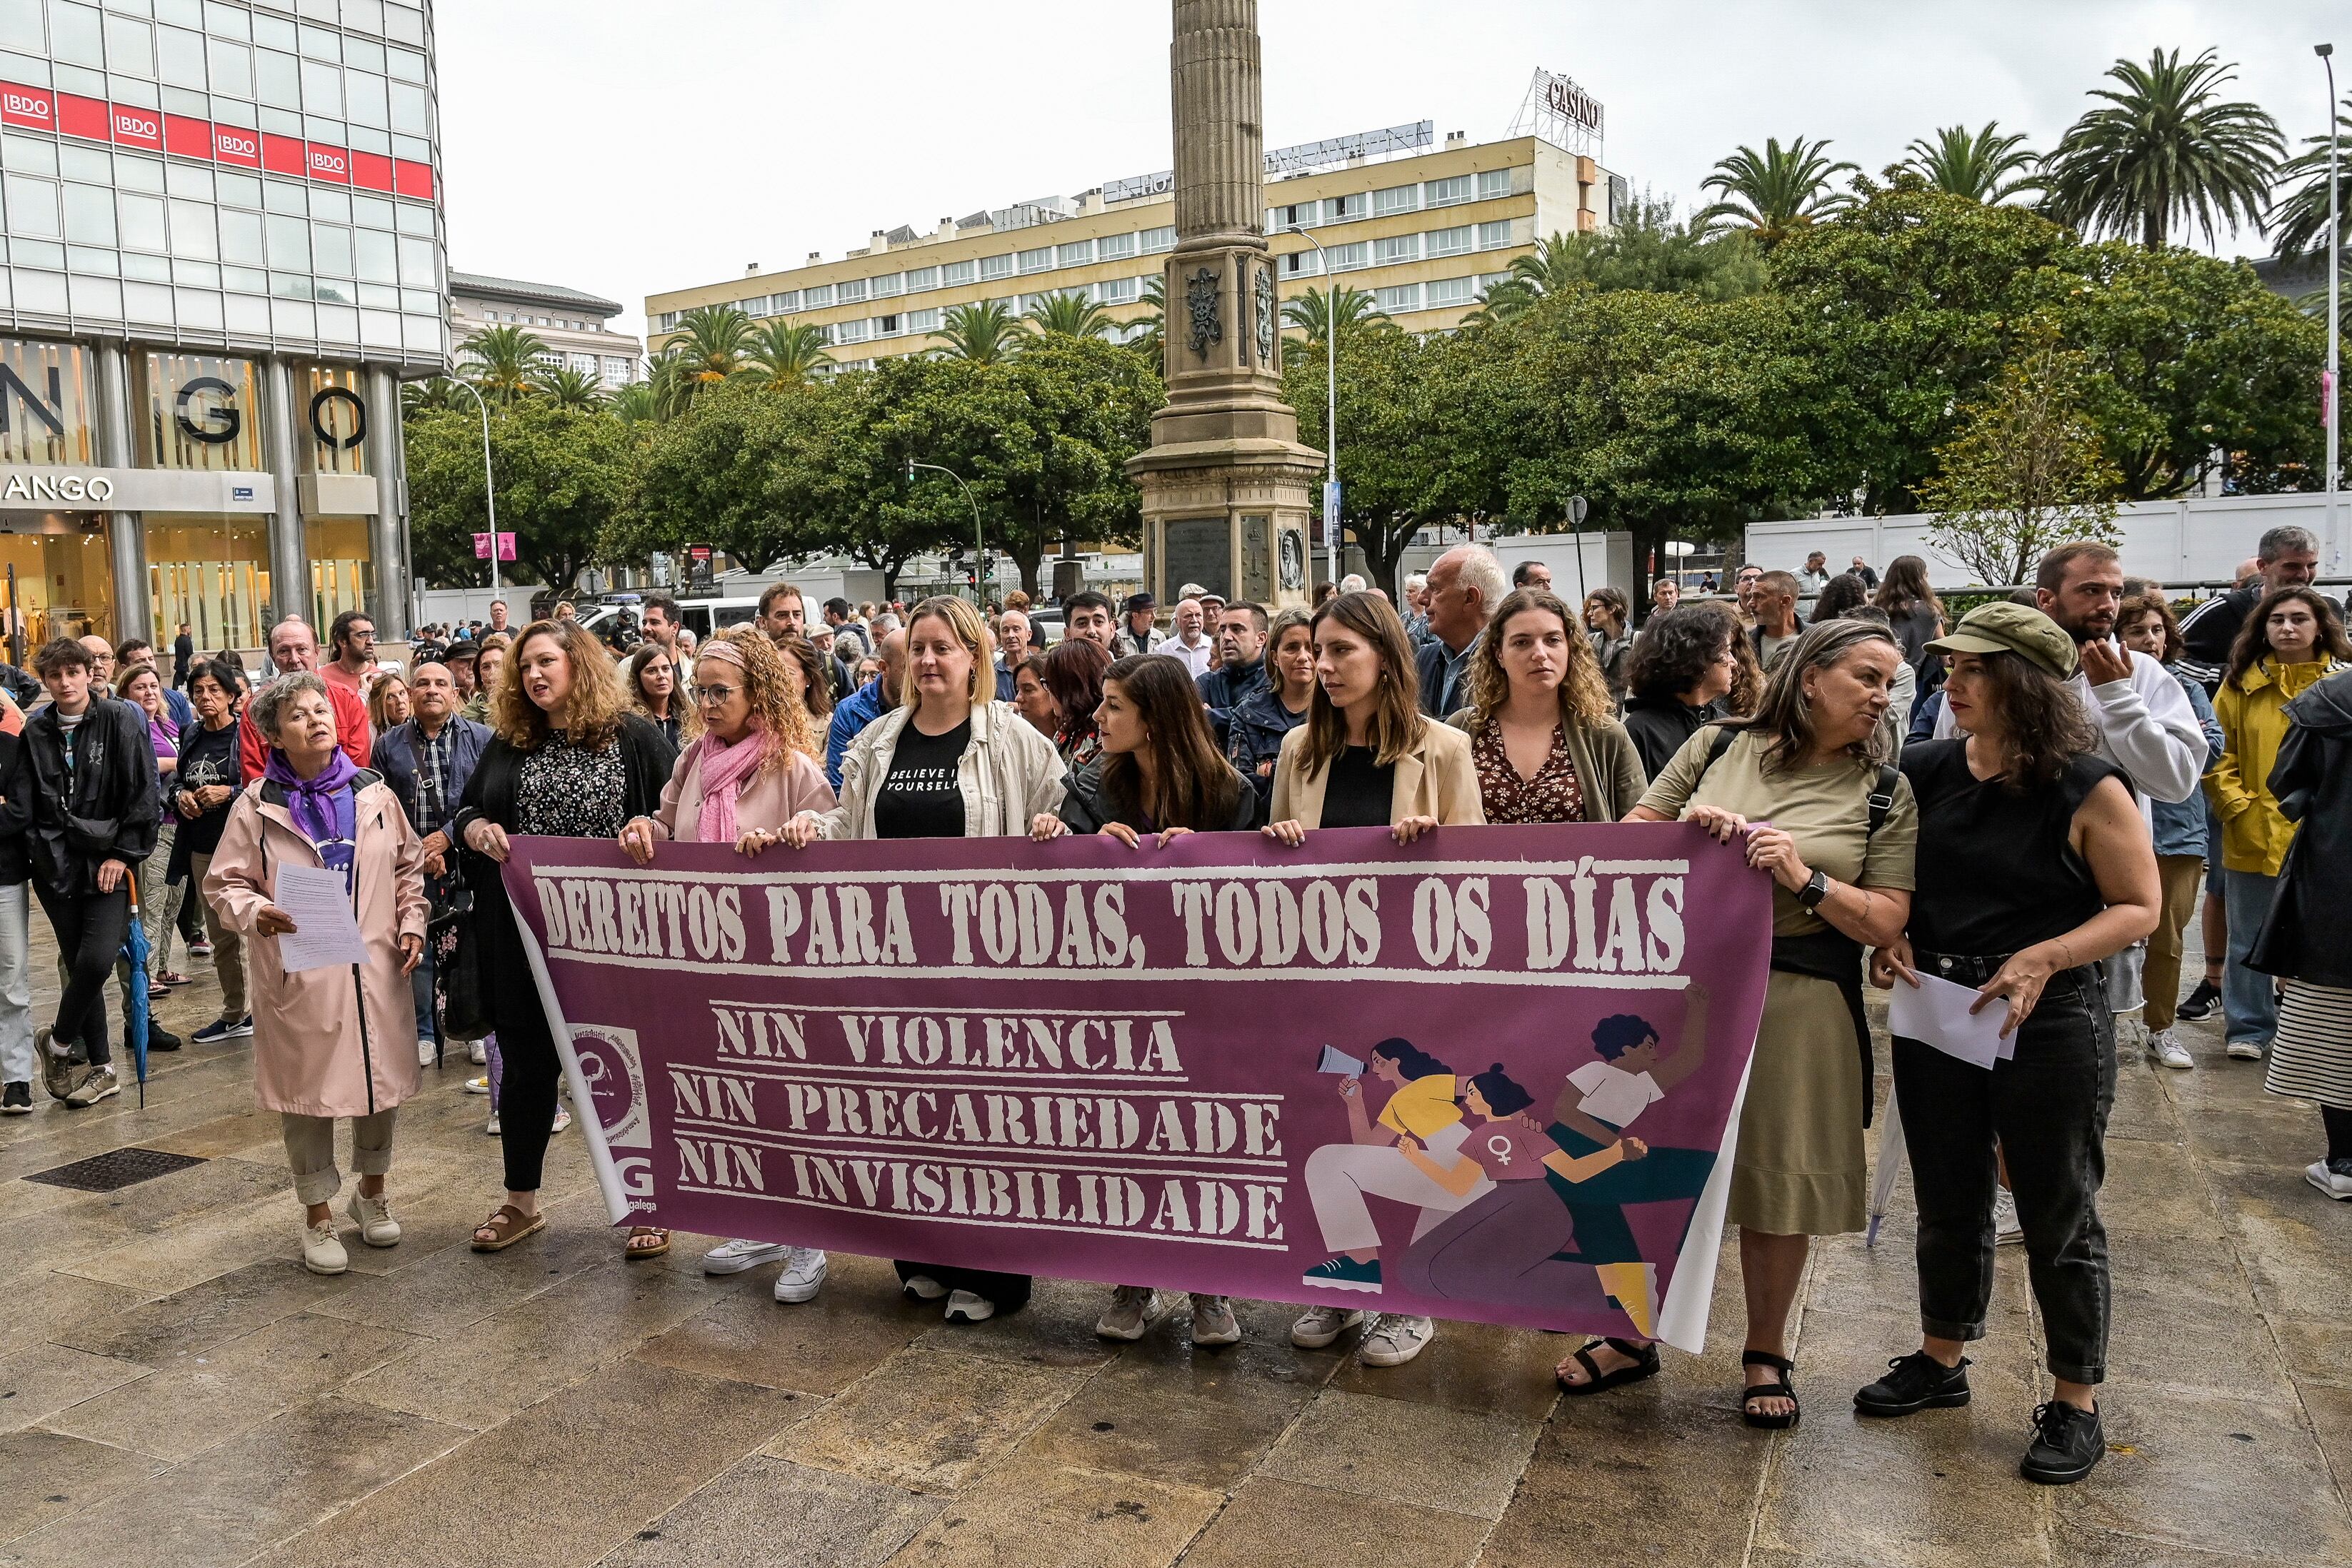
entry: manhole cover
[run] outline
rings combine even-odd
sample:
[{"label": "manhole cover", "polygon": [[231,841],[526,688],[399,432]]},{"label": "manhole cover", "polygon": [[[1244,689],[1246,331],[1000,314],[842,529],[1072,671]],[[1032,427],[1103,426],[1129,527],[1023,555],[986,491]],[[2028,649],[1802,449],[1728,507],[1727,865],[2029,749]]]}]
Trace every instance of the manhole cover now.
[{"label": "manhole cover", "polygon": [[202,1158],[141,1147],[126,1147],[25,1176],[26,1180],[89,1192],[110,1192],[205,1163]]}]

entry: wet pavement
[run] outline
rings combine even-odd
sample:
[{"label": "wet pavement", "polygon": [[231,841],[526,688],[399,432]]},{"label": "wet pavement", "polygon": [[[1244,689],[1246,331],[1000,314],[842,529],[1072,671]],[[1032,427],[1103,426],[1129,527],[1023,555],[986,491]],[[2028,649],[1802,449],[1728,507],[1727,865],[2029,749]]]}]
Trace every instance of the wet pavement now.
[{"label": "wet pavement", "polygon": [[[467,1233],[497,1199],[498,1151],[455,1058],[402,1116],[392,1191],[406,1239],[331,1280],[304,1273],[276,1117],[252,1107],[248,1041],[159,1058],[144,1111],[131,1094],[78,1113],[48,1103],[0,1124],[0,1563],[226,1568],[231,1564],[980,1565],[1264,1568],[1394,1561],[1423,1565],[2051,1564],[2106,1568],[2352,1564],[2352,1206],[2322,1199],[2300,1174],[2319,1151],[2316,1113],[2263,1094],[2259,1065],[2226,1061],[2213,1023],[2182,1026],[2199,1066],[2173,1073],[2147,1063],[2128,1026],[2104,1205],[2116,1270],[2107,1461],[2082,1486],[2045,1490],[2015,1477],[2032,1406],[2048,1393],[2021,1251],[2002,1249],[1991,1335],[1974,1350],[1974,1405],[1885,1424],[1854,1416],[1851,1391],[1917,1342],[1906,1196],[1875,1249],[1846,1237],[1817,1247],[1800,1310],[1801,1427],[1766,1436],[1737,1421],[1740,1293],[1726,1269],[1706,1355],[1668,1354],[1664,1376],[1593,1399],[1559,1399],[1549,1372],[1573,1338],[1450,1323],[1419,1361],[1384,1372],[1286,1343],[1287,1308],[1242,1303],[1243,1344],[1194,1352],[1181,1307],[1132,1346],[1095,1338],[1102,1286],[1044,1280],[1026,1311],[969,1329],[900,1301],[887,1264],[836,1254],[822,1297],[796,1308],[769,1299],[775,1267],[708,1280],[690,1236],[661,1261],[625,1263],[571,1132],[551,1151],[548,1233],[496,1257],[472,1255]],[[205,1162],[108,1194],[83,1194],[23,1177],[131,1145]],[[209,977],[160,1009],[182,1033],[212,1017]]]}]

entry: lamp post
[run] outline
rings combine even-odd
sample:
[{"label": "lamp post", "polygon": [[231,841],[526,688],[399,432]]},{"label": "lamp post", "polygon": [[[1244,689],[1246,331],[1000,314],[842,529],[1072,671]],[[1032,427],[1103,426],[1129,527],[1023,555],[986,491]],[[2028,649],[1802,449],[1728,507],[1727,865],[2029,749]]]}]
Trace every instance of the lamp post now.
[{"label": "lamp post", "polygon": [[487,510],[488,524],[489,589],[494,600],[499,590],[499,541],[495,517],[494,480],[492,472],[490,434],[486,404],[478,389],[461,378],[451,382],[467,392],[477,403],[482,424]]},{"label": "lamp post", "polygon": [[1339,521],[1328,502],[1337,480],[1336,380],[1336,342],[1338,329],[1338,283],[1328,261],[1328,252],[1315,237],[1303,227],[1293,223],[1283,231],[1302,237],[1317,249],[1320,267],[1330,282],[1326,327],[1327,347],[1327,444],[1326,527],[1328,579],[1336,593],[1340,577]]},{"label": "lamp post", "polygon": [[974,563],[976,601],[984,612],[986,604],[986,566],[981,518],[976,501],[968,484],[952,470],[940,465],[918,462],[909,458],[907,465],[908,481],[911,485],[918,469],[941,473],[956,480],[971,507],[975,532],[975,553]]},{"label": "lamp post", "polygon": [[2338,513],[2338,496],[2340,280],[2340,256],[2344,240],[2339,225],[2338,145],[2338,118],[2332,64],[2333,43],[2314,46],[2326,73],[2329,134],[2328,193],[2329,196],[2328,251],[2327,393],[2326,421],[2326,502],[2331,569],[2341,570],[2344,553]]}]

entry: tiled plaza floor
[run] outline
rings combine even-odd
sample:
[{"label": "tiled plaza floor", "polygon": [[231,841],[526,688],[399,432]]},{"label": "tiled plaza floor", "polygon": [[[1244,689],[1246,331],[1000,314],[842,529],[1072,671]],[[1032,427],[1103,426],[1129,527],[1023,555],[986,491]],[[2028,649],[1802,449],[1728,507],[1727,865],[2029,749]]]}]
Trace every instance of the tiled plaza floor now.
[{"label": "tiled plaza floor", "polygon": [[[274,1564],[949,1565],[1270,1568],[1312,1565],[2059,1564],[2121,1568],[2352,1564],[2352,1212],[2304,1186],[2317,1117],[2262,1094],[2259,1067],[2223,1060],[2215,1028],[2189,1026],[2199,1066],[2181,1074],[2127,1060],[2111,1131],[2105,1204],[2117,1271],[2107,1462],[2083,1486],[2046,1491],[2013,1474],[2042,1380],[2022,1255],[2003,1249],[1993,1335],[1975,1350],[1975,1405],[1888,1424],[1856,1419],[1850,1392],[1916,1340],[1905,1201],[1876,1251],[1848,1237],[1818,1247],[1802,1303],[1800,1428],[1769,1437],[1737,1423],[1739,1291],[1727,1270],[1707,1355],[1669,1354],[1665,1376],[1595,1400],[1556,1398],[1549,1369],[1572,1339],[1455,1324],[1410,1366],[1382,1373],[1287,1345],[1286,1308],[1247,1304],[1242,1346],[1194,1353],[1181,1311],[1132,1347],[1095,1338],[1100,1286],[1045,1281],[1027,1311],[965,1330],[899,1301],[887,1264],[838,1255],[819,1301],[788,1309],[769,1299],[773,1268],[709,1281],[688,1236],[661,1262],[625,1264],[571,1133],[551,1156],[551,1232],[495,1258],[471,1254],[467,1232],[496,1199],[497,1148],[454,1061],[402,1118],[393,1192],[407,1239],[330,1281],[303,1272],[276,1117],[254,1111],[246,1044],[160,1058],[143,1112],[132,1097],[0,1122],[0,1563],[115,1568]],[[23,1181],[23,1176],[131,1145],[201,1156],[205,1163],[104,1196]],[[208,977],[162,1012],[182,1032],[213,1013]]]}]

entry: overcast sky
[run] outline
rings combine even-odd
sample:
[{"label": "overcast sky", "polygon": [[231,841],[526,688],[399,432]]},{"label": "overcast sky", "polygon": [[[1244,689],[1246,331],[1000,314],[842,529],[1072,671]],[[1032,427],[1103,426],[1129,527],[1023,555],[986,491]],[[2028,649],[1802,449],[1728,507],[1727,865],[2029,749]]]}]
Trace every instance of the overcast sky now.
[{"label": "overcast sky", "polygon": [[[450,262],[457,269],[577,287],[625,303],[625,329],[642,333],[645,295],[798,263],[812,250],[832,258],[902,223],[927,233],[940,219],[1170,166],[1167,0],[442,0],[436,19]],[[2310,47],[2336,27],[2352,55],[2352,11],[2307,0],[1262,0],[1267,144],[1305,141],[1427,118],[1481,142],[1503,136],[1538,66],[1572,77],[1606,107],[1606,166],[1686,204],[1713,163],[1738,144],[1806,135],[1874,172],[1941,124],[1997,120],[2044,149],[2086,107],[2084,93],[2117,57],[2213,47],[2240,68],[2234,93],[2266,106],[2295,145],[2326,129],[2325,82]],[[2259,236],[2223,238],[2222,254],[2263,254]]]}]

